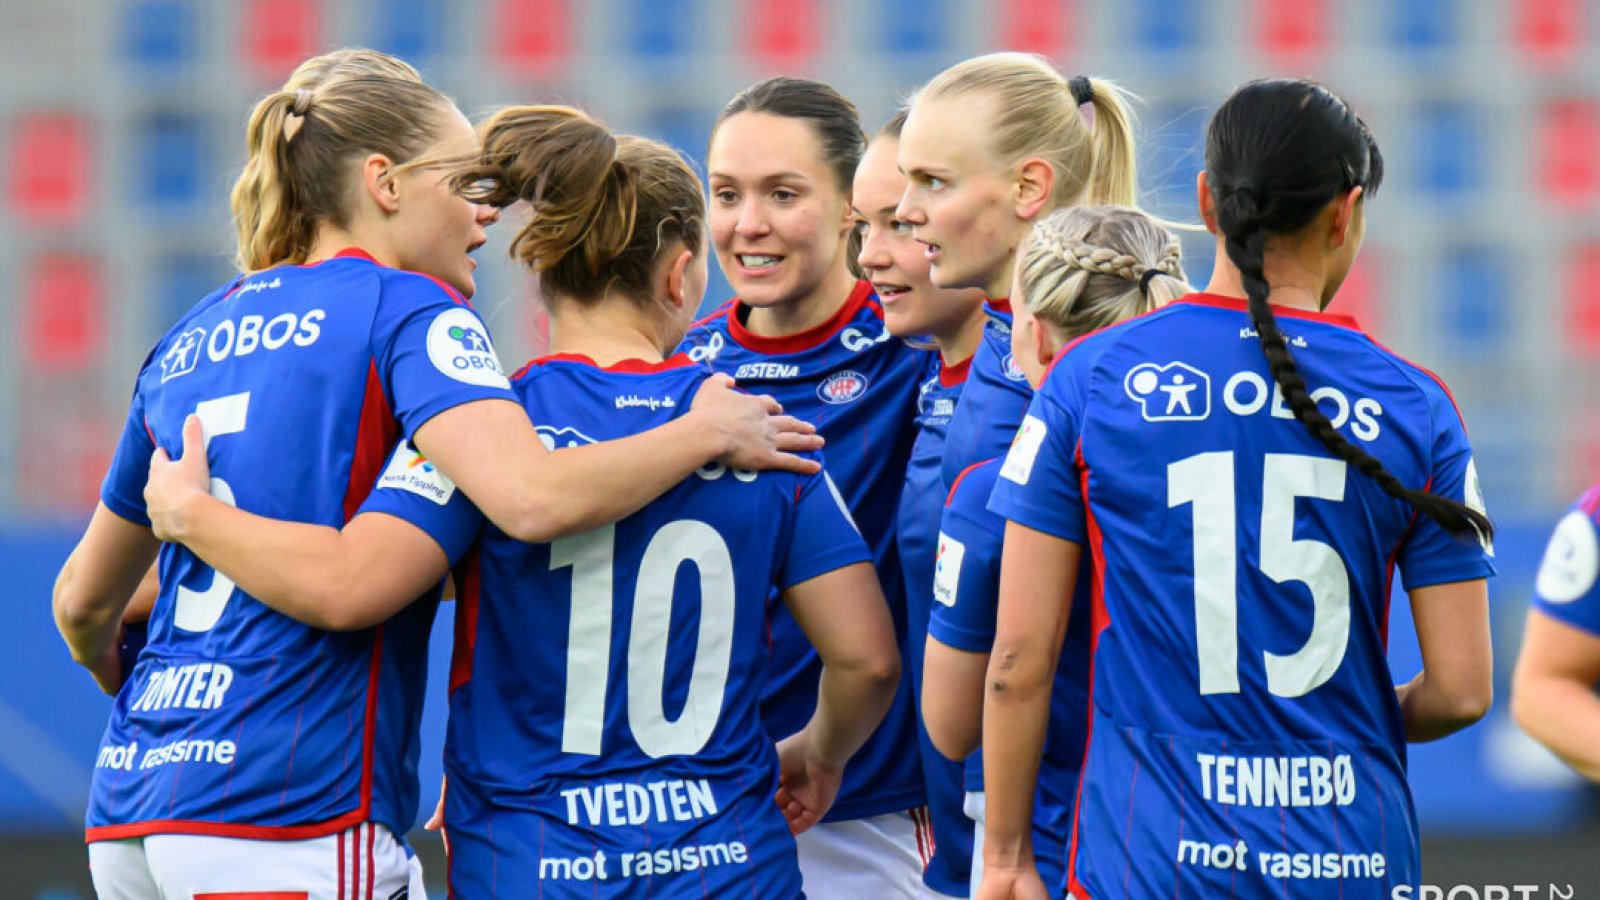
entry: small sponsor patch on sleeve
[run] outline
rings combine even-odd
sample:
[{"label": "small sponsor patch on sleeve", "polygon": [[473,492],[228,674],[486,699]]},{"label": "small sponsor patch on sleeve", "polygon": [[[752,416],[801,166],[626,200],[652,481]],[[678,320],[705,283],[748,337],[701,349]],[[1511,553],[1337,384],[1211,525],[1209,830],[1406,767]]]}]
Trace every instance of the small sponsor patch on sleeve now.
[{"label": "small sponsor patch on sleeve", "polygon": [[1569,603],[1583,597],[1595,584],[1600,571],[1600,543],[1597,539],[1594,526],[1587,515],[1575,509],[1559,522],[1547,547],[1536,578],[1536,593],[1548,603]]},{"label": "small sponsor patch on sleeve", "polygon": [[455,307],[439,313],[430,326],[427,335],[428,358],[439,372],[459,381],[480,386],[509,388],[509,382],[503,371],[483,323],[472,311],[463,307]]},{"label": "small sponsor patch on sleeve", "polygon": [[457,487],[408,441],[403,441],[396,448],[386,469],[378,483],[377,488],[403,490],[416,494],[442,506],[449,502]]},{"label": "small sponsor patch on sleeve", "polygon": [[1048,433],[1048,428],[1042,420],[1030,415],[1026,415],[1016,434],[1001,470],[1001,476],[1021,485],[1027,484],[1039,452]]},{"label": "small sponsor patch on sleeve", "polygon": [[964,558],[965,548],[963,543],[940,532],[938,539],[934,580],[934,597],[937,602],[949,607],[954,607],[957,601],[961,569]]}]

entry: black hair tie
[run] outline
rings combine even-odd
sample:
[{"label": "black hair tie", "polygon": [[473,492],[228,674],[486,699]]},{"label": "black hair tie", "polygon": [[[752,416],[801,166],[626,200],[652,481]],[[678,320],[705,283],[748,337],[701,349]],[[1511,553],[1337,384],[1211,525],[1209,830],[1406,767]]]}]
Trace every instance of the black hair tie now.
[{"label": "black hair tie", "polygon": [[1076,104],[1080,106],[1093,101],[1093,90],[1091,81],[1088,77],[1079,75],[1072,78],[1068,81],[1069,90]]},{"label": "black hair tie", "polygon": [[1154,277],[1163,273],[1159,268],[1153,267],[1148,267],[1139,279],[1139,288],[1142,294],[1147,297],[1149,296],[1149,286],[1151,281]]}]

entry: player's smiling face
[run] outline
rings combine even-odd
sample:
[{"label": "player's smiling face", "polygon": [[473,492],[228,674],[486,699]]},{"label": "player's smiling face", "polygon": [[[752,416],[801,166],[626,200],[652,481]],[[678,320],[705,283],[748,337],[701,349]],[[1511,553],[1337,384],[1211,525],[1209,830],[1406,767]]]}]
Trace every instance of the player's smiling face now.
[{"label": "player's smiling face", "polygon": [[708,221],[719,264],[740,299],[752,307],[768,307],[809,298],[841,265],[852,223],[847,196],[825,159],[818,135],[806,121],[762,113],[744,112],[729,117],[718,126],[708,153],[710,199]]},{"label": "player's smiling face", "polygon": [[438,141],[419,156],[423,164],[402,168],[395,176],[399,207],[390,219],[395,260],[397,267],[437,277],[468,298],[476,291],[473,275],[477,263],[469,255],[487,240],[485,230],[499,215],[493,207],[471,203],[450,190],[448,167],[433,163],[468,157],[479,149],[478,139],[469,121],[458,111],[452,110]]},{"label": "player's smiling face", "polygon": [[912,225],[912,236],[924,245],[924,252],[931,263],[933,283],[946,288],[981,288],[996,297],[1007,288],[1006,278],[1012,254],[1029,224],[1017,215],[1007,170],[989,145],[989,99],[967,95],[955,98],[922,99],[913,104],[900,141],[898,164],[909,183],[897,214]]},{"label": "player's smiling face", "polygon": [[912,238],[909,225],[895,217],[895,210],[907,183],[896,167],[898,139],[883,136],[873,141],[858,166],[851,195],[862,244],[858,260],[883,305],[887,329],[896,336],[930,335],[938,339],[956,333],[976,312],[983,299],[980,292],[938,289],[932,282],[929,263],[922,245]]}]

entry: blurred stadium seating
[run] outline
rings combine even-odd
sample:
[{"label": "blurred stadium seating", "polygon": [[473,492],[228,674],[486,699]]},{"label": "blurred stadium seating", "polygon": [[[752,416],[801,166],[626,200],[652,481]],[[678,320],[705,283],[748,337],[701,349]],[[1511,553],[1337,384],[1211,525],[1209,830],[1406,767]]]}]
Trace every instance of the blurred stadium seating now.
[{"label": "blurred stadium seating", "polygon": [[[1142,97],[1142,179],[1148,206],[1173,219],[1193,221],[1193,186],[1209,111],[1242,79],[1280,73],[1320,76],[1350,97],[1375,128],[1390,172],[1370,213],[1368,246],[1339,301],[1381,339],[1447,378],[1468,419],[1488,499],[1504,528],[1493,596],[1502,698],[1544,532],[1600,466],[1600,158],[1600,8],[1587,0],[515,0],[0,0],[0,294],[0,554],[17,592],[0,679],[0,836],[0,867],[69,859],[58,894],[35,893],[48,881],[8,881],[4,896],[80,896],[85,887],[77,830],[90,763],[108,703],[69,662],[48,620],[48,586],[94,500],[139,362],[173,318],[231,270],[226,194],[242,155],[242,127],[250,104],[308,54],[339,45],[371,45],[408,57],[474,115],[504,102],[558,100],[583,105],[617,128],[660,136],[699,161],[717,110],[739,85],[783,71],[830,80],[861,104],[870,131],[918,82],[963,56],[1005,46],[1045,53],[1067,72],[1111,76]],[[1591,820],[1591,795],[1514,732],[1500,708],[1482,726],[1413,755],[1419,809],[1430,838],[1557,834]],[[525,280],[504,262],[505,226],[481,255],[479,306],[492,319],[508,364],[536,350],[542,325]],[[1396,605],[1393,645],[1398,675],[1417,665],[1403,603]],[[1479,844],[1444,844],[1429,866],[1484,864]],[[1185,242],[1191,279],[1204,282],[1213,250],[1201,234]],[[55,855],[34,849],[49,840],[74,849]],[[716,275],[708,300],[724,299],[727,285]],[[428,717],[433,748],[441,717]]]}]

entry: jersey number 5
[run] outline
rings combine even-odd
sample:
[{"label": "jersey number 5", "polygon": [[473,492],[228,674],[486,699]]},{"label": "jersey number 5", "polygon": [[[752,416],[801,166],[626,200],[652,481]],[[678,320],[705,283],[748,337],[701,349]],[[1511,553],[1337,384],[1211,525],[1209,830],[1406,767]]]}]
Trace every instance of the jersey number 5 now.
[{"label": "jersey number 5", "polygon": [[[1310,634],[1299,651],[1285,656],[1263,651],[1268,690],[1274,695],[1290,698],[1303,696],[1328,681],[1338,669],[1347,649],[1350,626],[1350,592],[1348,570],[1333,547],[1321,541],[1294,538],[1295,505],[1300,497],[1342,502],[1345,494],[1347,465],[1345,461],[1292,454],[1265,454],[1259,561],[1260,571],[1275,582],[1299,581],[1309,588],[1313,601],[1313,622]],[[1233,451],[1199,453],[1168,466],[1168,507],[1193,504],[1193,546],[1196,637],[1200,694],[1238,693],[1238,532]]]},{"label": "jersey number 5", "polygon": [[[693,754],[705,747],[720,717],[731,657],[735,603],[733,567],[730,551],[721,536],[708,524],[691,520],[670,521],[652,536],[638,566],[627,653],[628,722],[639,749],[652,758]],[[551,546],[550,569],[573,567],[562,739],[563,753],[601,755],[610,665],[614,595],[615,525],[608,525],[585,534],[556,541]],[[683,562],[693,562],[699,574],[701,602],[697,643],[687,697],[678,719],[667,719],[663,695],[675,577]]]},{"label": "jersey number 5", "polygon": [[[203,590],[193,590],[181,584],[177,586],[174,619],[175,626],[187,632],[207,632],[216,625],[235,589],[235,583],[214,569],[210,586]],[[204,446],[208,450],[212,440],[218,437],[244,432],[250,396],[248,391],[198,403],[195,413],[200,419],[204,430]],[[210,482],[210,492],[218,499],[230,505],[236,505],[233,489],[225,480],[213,477]]]}]

